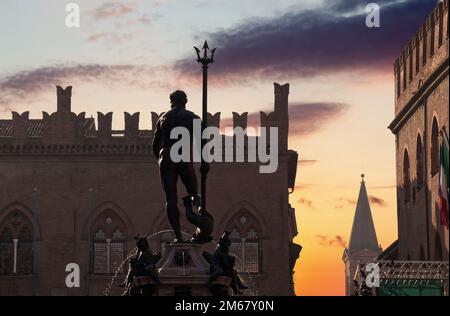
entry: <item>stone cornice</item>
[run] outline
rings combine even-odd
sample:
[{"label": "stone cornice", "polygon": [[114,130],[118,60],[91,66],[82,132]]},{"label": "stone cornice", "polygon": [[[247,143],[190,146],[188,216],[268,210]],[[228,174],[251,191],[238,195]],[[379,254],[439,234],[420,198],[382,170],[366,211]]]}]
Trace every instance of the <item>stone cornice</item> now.
[{"label": "stone cornice", "polygon": [[411,98],[407,103],[397,115],[388,127],[396,135],[402,127],[421,105],[424,99],[428,97],[434,90],[445,78],[449,76],[449,59],[447,58],[436,70],[423,84],[415,94]]}]

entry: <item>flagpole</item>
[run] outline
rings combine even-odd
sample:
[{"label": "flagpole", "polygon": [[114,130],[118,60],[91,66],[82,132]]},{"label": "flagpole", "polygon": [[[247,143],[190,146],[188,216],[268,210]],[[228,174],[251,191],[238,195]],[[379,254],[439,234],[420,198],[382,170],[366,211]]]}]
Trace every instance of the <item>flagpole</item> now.
[{"label": "flagpole", "polygon": [[448,147],[449,144],[449,140],[447,134],[446,128],[444,125],[440,131],[440,135],[446,143]]}]

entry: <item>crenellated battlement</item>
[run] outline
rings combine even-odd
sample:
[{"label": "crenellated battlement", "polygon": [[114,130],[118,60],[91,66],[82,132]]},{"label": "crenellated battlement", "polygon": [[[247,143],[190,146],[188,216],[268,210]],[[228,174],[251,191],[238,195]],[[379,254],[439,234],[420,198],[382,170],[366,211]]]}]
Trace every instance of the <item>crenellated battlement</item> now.
[{"label": "crenellated battlement", "polygon": [[[0,120],[0,154],[74,154],[78,153],[107,154],[152,154],[151,145],[157,121],[163,113],[151,112],[151,118],[152,128],[144,130],[139,129],[140,119],[140,113],[124,113],[125,130],[114,130],[112,126],[113,116],[112,112],[107,113],[97,112],[97,126],[94,118],[86,118],[86,112],[78,114],[71,112],[71,101],[72,87],[64,88],[57,86],[57,111],[53,113],[42,112],[42,119],[29,119],[29,112],[20,113],[12,112],[12,120]],[[287,152],[288,114],[288,104],[289,84],[283,85],[275,84],[275,98],[274,111],[270,113],[261,112],[261,127],[279,127],[279,152]],[[246,130],[248,123],[248,112],[240,114],[233,111],[233,127],[240,127]],[[221,112],[213,114],[209,113],[207,125],[220,128],[221,122]]]},{"label": "crenellated battlement", "polygon": [[438,4],[436,8],[431,12],[426,21],[415,36],[413,36],[404,49],[401,55],[394,63],[396,103],[396,114],[398,114],[405,105],[411,98],[427,81],[438,67],[447,63],[448,68],[448,40],[449,36],[448,23],[448,11],[449,1],[445,0]]}]

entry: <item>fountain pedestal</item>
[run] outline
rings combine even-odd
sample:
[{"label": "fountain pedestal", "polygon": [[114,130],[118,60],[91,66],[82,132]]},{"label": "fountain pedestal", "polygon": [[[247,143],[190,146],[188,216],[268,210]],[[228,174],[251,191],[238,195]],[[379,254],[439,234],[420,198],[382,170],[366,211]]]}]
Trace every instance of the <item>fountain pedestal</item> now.
[{"label": "fountain pedestal", "polygon": [[159,278],[162,284],[156,284],[154,280],[148,276],[134,277],[135,286],[145,286],[149,285],[155,290],[154,295],[161,296],[210,296],[214,293],[221,296],[230,294],[231,279],[225,276],[221,276],[215,279],[211,284],[209,283],[210,275],[210,265],[203,256],[204,245],[186,243],[184,244],[167,244],[163,255],[156,265],[159,272]]},{"label": "fountain pedestal", "polygon": [[[162,284],[158,285],[158,296],[211,296],[208,283],[210,267],[208,263],[202,255],[203,249],[202,245],[186,243],[187,244],[170,244],[166,245],[164,253],[162,257],[157,264],[160,279]],[[151,282],[148,277],[139,277],[136,283],[141,283]]]}]

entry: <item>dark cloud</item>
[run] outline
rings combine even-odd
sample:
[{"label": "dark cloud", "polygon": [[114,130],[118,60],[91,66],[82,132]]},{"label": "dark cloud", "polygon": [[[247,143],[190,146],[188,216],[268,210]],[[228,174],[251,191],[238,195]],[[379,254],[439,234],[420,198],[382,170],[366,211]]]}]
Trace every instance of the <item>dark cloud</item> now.
[{"label": "dark cloud", "polygon": [[374,196],[369,196],[369,202],[372,204],[374,204],[381,207],[387,207],[388,205],[388,204],[384,199]]},{"label": "dark cloud", "polygon": [[[387,207],[388,205],[387,201],[379,197],[371,195],[369,195],[368,198],[371,205],[376,205],[380,207]],[[340,209],[344,207],[343,203],[344,204],[351,205],[356,205],[358,200],[346,198],[340,197],[342,198],[337,199],[340,203],[335,206],[335,209]]]},{"label": "dark cloud", "polygon": [[[342,0],[316,10],[299,10],[269,19],[258,19],[248,20],[237,27],[209,34],[210,42],[218,47],[213,79],[219,80],[226,83],[239,82],[245,77],[270,78],[274,80],[288,79],[294,77],[308,77],[344,71],[392,71],[392,65],[396,57],[400,55],[409,38],[415,33],[435,5],[435,1],[414,0],[400,1],[388,0],[377,2],[383,5],[381,11],[381,28],[367,28],[365,24],[366,13],[363,9],[353,14],[344,14],[344,12],[355,10],[369,1]],[[195,66],[190,58],[179,62],[174,66],[185,75],[196,74]]]},{"label": "dark cloud", "polygon": [[[291,103],[289,106],[289,129],[289,136],[304,136],[312,134],[320,130],[329,123],[338,118],[348,109],[348,105],[341,103],[328,103],[324,102],[320,103]],[[258,127],[260,123],[260,113],[258,112],[248,113],[248,127]],[[232,126],[233,124],[232,118],[226,118],[221,121],[222,126]],[[272,110],[267,110],[266,114]]]},{"label": "dark cloud", "polygon": [[347,247],[347,243],[343,238],[342,236],[338,235],[331,237],[326,235],[322,235],[318,234],[317,236],[316,234],[316,239],[318,240],[321,245],[331,247],[340,247],[345,248]]}]

